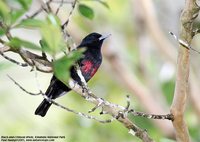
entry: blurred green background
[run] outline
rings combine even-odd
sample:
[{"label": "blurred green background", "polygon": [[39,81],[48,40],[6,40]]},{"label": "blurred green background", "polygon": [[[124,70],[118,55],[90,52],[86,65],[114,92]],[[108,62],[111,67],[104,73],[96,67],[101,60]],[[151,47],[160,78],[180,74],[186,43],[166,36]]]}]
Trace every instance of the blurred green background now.
[{"label": "blurred green background", "polygon": [[[124,81],[112,66],[107,53],[115,53],[124,66],[135,76],[139,83],[138,86],[142,84],[143,88],[147,89],[153,99],[155,104],[158,103],[165,113],[169,113],[170,107],[172,102],[175,84],[175,74],[176,66],[159,48],[160,45],[152,32],[151,28],[146,20],[145,10],[140,0],[105,0],[109,8],[94,0],[92,1],[80,0],[79,3],[85,4],[93,9],[95,16],[92,20],[86,18],[80,14],[76,7],[67,29],[77,44],[78,44],[84,36],[91,32],[95,31],[101,33],[112,33],[111,37],[107,39],[102,50],[104,56],[103,64],[93,79],[89,82],[89,86],[96,95],[114,103],[125,106],[126,104],[126,95],[131,95],[131,107],[139,111],[148,112],[148,110],[143,103],[135,93]],[[50,135],[61,136],[65,136],[65,142],[102,142],[115,141],[124,142],[141,141],[127,132],[129,131],[116,121],[108,124],[102,124],[93,120],[89,120],[78,116],[53,105],[44,118],[34,115],[34,111],[42,100],[42,96],[30,96],[18,88],[7,76],[7,74],[11,76],[26,89],[32,92],[38,92],[35,77],[35,73],[30,71],[31,67],[23,68],[13,64],[1,57],[0,58],[0,116],[0,136],[14,135],[33,135],[46,136]],[[164,36],[172,45],[176,56],[178,46],[168,32],[172,31],[177,35],[179,30],[179,17],[185,1],[179,0],[175,2],[172,0],[167,1],[159,0],[151,0],[152,7],[148,7],[154,15],[150,15],[153,23],[153,16],[157,17],[159,27],[155,26],[162,31]],[[174,140],[173,130],[171,122],[167,120],[159,120],[154,122],[145,118],[138,117],[134,117],[130,115],[130,119],[143,129],[146,129],[151,137],[156,141],[163,142],[169,142]],[[193,100],[200,99],[200,95],[195,98],[190,97],[187,106],[185,115],[192,141],[196,142],[200,141],[200,116]],[[84,100],[74,92],[70,92],[56,101],[63,105],[81,112],[87,113],[93,106]],[[14,29],[12,34],[33,42],[38,43],[41,37],[37,30]],[[48,86],[52,74],[48,73],[38,73],[39,83],[44,92]],[[199,55],[192,52],[191,63],[195,73],[198,85],[200,84],[199,80]],[[61,21],[65,21],[68,16],[71,6],[66,3],[61,9],[59,15]],[[32,5],[29,14],[37,10],[42,1],[35,0]],[[107,119],[107,116],[99,116],[98,111],[91,114],[101,119]],[[193,40],[193,45],[198,48],[199,42],[198,36]],[[8,53],[9,56],[20,60],[18,56],[12,53]],[[166,124],[161,127],[156,124],[156,122]],[[56,9],[57,3],[53,3],[51,7]],[[198,93],[191,87],[190,93]],[[43,18],[45,14],[41,14],[38,18]],[[134,81],[134,78],[129,79]]]}]

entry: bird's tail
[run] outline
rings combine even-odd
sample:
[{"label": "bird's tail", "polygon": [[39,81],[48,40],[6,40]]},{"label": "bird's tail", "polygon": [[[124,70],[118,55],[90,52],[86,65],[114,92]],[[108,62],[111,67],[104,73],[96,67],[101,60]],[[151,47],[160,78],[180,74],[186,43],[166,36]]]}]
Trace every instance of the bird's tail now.
[{"label": "bird's tail", "polygon": [[[54,76],[52,78],[49,86],[45,93],[46,97],[48,97],[48,98],[53,100],[63,95],[67,92],[71,90],[66,86]],[[52,103],[45,99],[41,102],[41,103],[37,108],[35,112],[35,115],[39,115],[43,117],[45,116],[48,110],[52,104]]]},{"label": "bird's tail", "polygon": [[48,110],[52,104],[53,103],[49,103],[45,98],[37,108],[35,112],[35,115],[39,115],[43,117],[45,116]]}]

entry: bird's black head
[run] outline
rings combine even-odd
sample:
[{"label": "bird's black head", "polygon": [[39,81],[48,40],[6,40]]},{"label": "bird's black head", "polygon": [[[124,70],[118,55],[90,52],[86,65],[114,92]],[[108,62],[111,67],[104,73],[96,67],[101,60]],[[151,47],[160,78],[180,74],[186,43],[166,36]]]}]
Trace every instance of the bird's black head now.
[{"label": "bird's black head", "polygon": [[94,48],[98,49],[96,48],[101,48],[102,44],[104,40],[105,39],[110,35],[104,36],[100,35],[102,34],[96,33],[91,33],[84,38],[79,46],[80,47]]}]

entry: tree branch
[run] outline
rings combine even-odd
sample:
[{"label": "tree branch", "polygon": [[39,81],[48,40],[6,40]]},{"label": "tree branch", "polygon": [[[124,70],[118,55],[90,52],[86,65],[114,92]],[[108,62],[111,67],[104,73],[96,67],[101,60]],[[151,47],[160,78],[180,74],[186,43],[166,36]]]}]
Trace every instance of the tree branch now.
[{"label": "tree branch", "polygon": [[2,53],[10,51],[10,47],[6,46],[2,46],[4,47],[0,47],[0,52]]},{"label": "tree branch", "polygon": [[[177,141],[182,142],[189,142],[190,140],[187,126],[184,120],[184,114],[186,103],[186,102],[188,95],[188,87],[189,67],[189,49],[186,48],[182,45],[180,45],[179,50],[178,58],[177,62],[177,66],[176,83],[174,97],[171,108],[171,112],[174,116],[173,126],[174,126],[176,134],[176,137]],[[180,38],[187,43],[190,44],[193,36],[193,22],[196,17],[197,17],[199,10],[199,8],[197,4],[196,5],[196,0],[186,0],[185,7],[182,13],[181,18],[181,29]]]},{"label": "tree branch", "polygon": [[[108,50],[107,50],[105,55],[107,58],[111,66],[113,71],[115,72],[122,83],[138,98],[140,102],[143,106],[148,112],[153,114],[155,113],[159,114],[163,114],[166,113],[162,108],[158,101],[156,101],[155,97],[154,99],[150,92],[138,79],[124,64],[118,57],[119,57],[118,52],[115,51],[111,49],[110,52],[109,49],[107,48]],[[158,126],[163,133],[167,135],[171,135],[172,130],[173,132],[173,127],[169,125],[171,124],[169,123],[164,123],[160,121],[154,121],[156,120],[152,121]]]},{"label": "tree branch", "polygon": [[[123,112],[127,109],[125,107],[115,104],[109,102],[103,99],[98,97],[91,92],[91,91],[87,86],[87,84],[81,72],[79,67],[77,65],[77,72],[82,82],[82,86],[78,85],[78,83],[71,79],[69,81],[69,87],[76,92],[82,96],[85,100],[94,104],[97,106],[102,107],[102,110],[103,114],[108,114],[115,118],[120,122],[128,129],[130,133],[133,134],[145,142],[153,142],[153,141],[148,135],[146,131],[141,129],[138,127],[128,119],[127,115],[123,115],[123,117],[120,117],[119,115],[120,113],[118,112]],[[130,132],[135,132],[133,133]]]},{"label": "tree branch", "polygon": [[50,61],[49,61],[45,58],[42,56],[40,56],[36,54],[31,52],[24,49],[20,49],[18,52],[20,56],[21,56],[23,60],[31,66],[35,66],[39,71],[48,73],[53,71],[52,65]]},{"label": "tree branch", "polygon": [[16,85],[23,91],[28,94],[33,96],[42,95],[44,98],[45,99],[56,106],[61,108],[69,112],[71,112],[79,116],[84,117],[88,119],[92,119],[97,121],[101,123],[110,123],[114,120],[115,120],[114,118],[105,120],[101,120],[93,116],[90,116],[84,113],[75,111],[75,110],[69,108],[62,105],[51,99],[46,96],[45,95],[38,87],[39,91],[39,93],[33,93],[28,91],[24,88],[17,82],[11,77],[8,75],[7,75],[15,84]]},{"label": "tree branch", "polygon": [[142,130],[129,120],[127,114],[126,114],[122,112],[128,111],[126,112],[130,111],[128,109],[130,105],[130,103],[127,104],[127,107],[125,107],[115,104],[109,102],[101,98],[100,98],[93,94],[87,86],[87,84],[80,70],[78,68],[77,70],[79,76],[80,76],[83,86],[80,86],[77,82],[72,79],[69,80],[69,87],[73,90],[79,94],[88,102],[90,102],[94,104],[99,107],[102,107],[102,110],[100,114],[108,114],[112,116],[112,118],[107,120],[101,120],[95,117],[79,112],[76,111],[62,105],[49,98],[38,88],[39,89],[39,93],[32,93],[23,88],[23,87],[12,78],[9,75],[8,77],[21,89],[25,92],[31,95],[42,95],[44,98],[45,99],[51,103],[69,112],[71,112],[80,116],[88,119],[92,119],[97,121],[101,123],[109,123],[116,119],[117,120],[125,126],[129,131],[129,133],[139,138],[144,142],[153,142],[153,141],[148,135],[146,130]]}]

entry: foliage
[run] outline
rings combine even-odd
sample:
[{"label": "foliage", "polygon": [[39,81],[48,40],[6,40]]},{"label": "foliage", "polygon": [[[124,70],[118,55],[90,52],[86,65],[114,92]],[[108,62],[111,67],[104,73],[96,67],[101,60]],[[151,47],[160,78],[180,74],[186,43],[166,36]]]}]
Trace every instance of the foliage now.
[{"label": "foliage", "polygon": [[[33,115],[34,110],[41,98],[33,98],[22,96],[18,97],[18,94],[23,94],[21,90],[16,90],[13,84],[12,88],[15,95],[10,95],[10,81],[3,82],[2,75],[6,76],[8,70],[5,64],[0,63],[1,76],[1,85],[0,89],[1,95],[1,103],[0,105],[2,109],[0,121],[2,125],[0,129],[0,133],[4,135],[65,135],[69,141],[107,141],[133,141],[133,137],[127,133],[127,130],[123,128],[119,123],[115,122],[105,125],[100,124],[96,122],[77,117],[73,114],[67,113],[62,110],[53,107],[45,119],[41,119]],[[160,53],[154,54],[159,51],[154,51],[153,57],[142,53],[142,58],[137,44],[138,40],[135,32],[137,28],[134,27],[130,15],[130,2],[122,0],[110,1],[94,0],[79,0],[75,10],[78,14],[74,13],[72,18],[75,28],[70,31],[75,37],[82,38],[82,33],[86,34],[97,29],[102,32],[106,32],[115,31],[112,38],[116,42],[112,43],[116,51],[123,49],[121,54],[126,61],[132,59],[127,64],[145,85],[152,90],[152,97],[158,97],[154,95],[155,88],[153,88],[155,81],[160,92],[164,95],[169,107],[172,101],[174,89],[174,77],[165,82],[160,81],[158,76],[161,66],[164,62],[160,56]],[[38,43],[21,38],[16,35],[10,38],[6,44],[17,50],[24,48],[38,52],[44,51],[53,61],[54,72],[57,77],[65,83],[69,78],[69,72],[70,68],[81,56],[82,51],[76,51],[68,55],[63,55],[63,52],[68,48],[68,44],[63,39],[61,26],[62,24],[58,16],[52,13],[46,14],[44,19],[34,18],[28,18],[25,16],[32,3],[32,0],[0,0],[0,21],[3,26],[0,26],[0,37],[3,37],[12,30],[28,29],[29,30],[39,30],[41,38]],[[120,104],[125,104],[124,96],[131,93],[127,91],[110,70],[110,66],[105,65],[103,69],[93,78],[89,84],[98,95],[102,95],[101,97]],[[143,128],[148,130],[150,134],[156,141],[165,142],[171,142],[174,141],[164,138],[158,127],[151,121],[145,119],[129,117]],[[79,97],[71,93],[59,100],[62,103],[81,111],[89,110],[93,106],[89,105]],[[191,106],[187,111],[186,116],[190,130],[191,135],[193,140],[199,141],[199,123],[197,119],[193,108]],[[26,70],[15,68],[16,78],[21,72],[22,81],[28,89],[34,88],[30,76],[35,76]],[[40,73],[41,85],[44,90],[48,83],[47,79],[51,77]],[[133,97],[132,105],[138,109],[144,109],[137,98]],[[148,64],[145,70],[147,74],[141,69],[141,63],[145,63],[146,59]],[[155,76],[152,84],[148,84],[147,78],[151,78],[151,76]],[[118,37],[123,40],[123,45],[119,44]],[[135,137],[134,141],[139,141]]]},{"label": "foliage", "polygon": [[57,78],[67,85],[68,84],[67,82],[70,76],[70,75],[69,71],[71,66],[75,64],[75,60],[76,61],[80,58],[82,54],[81,55],[82,51],[81,53],[82,50],[75,50],[77,51],[73,51],[72,54],[71,52],[69,56],[65,56],[57,60],[53,63],[54,72]]},{"label": "foliage", "polygon": [[78,8],[80,13],[84,16],[90,19],[93,19],[94,17],[94,11],[89,7],[83,4],[79,4]]},{"label": "foliage", "polygon": [[[69,78],[69,70],[72,65],[77,60],[81,57],[81,52],[79,51],[74,52],[74,53],[69,56],[64,55],[64,56],[58,59],[56,59],[56,55],[62,52],[67,48],[62,35],[61,28],[61,22],[59,18],[55,15],[51,13],[50,13],[45,17],[47,18],[43,20],[32,18],[26,18],[22,20],[18,20],[29,10],[29,8],[32,2],[31,0],[18,0],[16,1],[20,6],[21,7],[15,10],[11,9],[8,4],[2,1],[0,3],[0,19],[2,19],[3,25],[0,30],[0,35],[2,36],[6,34],[7,34],[9,28],[15,29],[20,28],[33,29],[37,29],[40,31],[42,38],[40,41],[40,46],[36,44],[18,37],[10,37],[10,40],[5,44],[11,47],[15,50],[19,50],[21,48],[26,48],[36,50],[41,50],[50,54],[54,60],[53,65],[55,73],[55,75],[59,78],[64,82],[66,82]],[[85,14],[83,15],[87,17],[92,17],[90,10],[88,14],[87,9],[81,8],[81,12]],[[79,6],[82,7],[82,5]]]},{"label": "foliage", "polygon": [[[11,47],[15,50],[18,50],[23,47],[23,48],[27,48],[35,50],[41,50],[50,54],[54,60],[53,67],[54,65],[54,70],[57,77],[61,79],[62,77],[62,81],[66,82],[66,81],[69,77],[69,70],[71,66],[71,65],[75,63],[75,61],[79,59],[81,55],[79,51],[77,51],[70,55],[70,57],[66,56],[64,56],[58,59],[56,59],[56,55],[65,50],[67,45],[64,41],[61,30],[61,22],[59,18],[55,15],[52,13],[48,13],[46,17],[46,19],[42,20],[34,18],[24,18],[20,19],[29,9],[32,3],[32,0],[18,0],[13,3],[16,4],[20,5],[16,9],[12,9],[10,5],[14,4],[8,0],[9,1],[1,1],[0,4],[0,18],[2,21],[4,26],[1,26],[0,31],[0,36],[4,36],[11,28],[14,29],[20,28],[33,29],[37,29],[40,31],[42,38],[40,41],[40,46],[36,44],[29,41],[27,41],[18,37],[10,37],[10,39],[7,43],[7,45]],[[92,19],[94,18],[94,13],[93,9],[86,5],[79,3],[78,7],[80,14],[81,14],[87,18]],[[106,7],[108,7],[107,3],[102,1],[97,1],[99,2]]]},{"label": "foliage", "polygon": [[8,41],[7,45],[15,49],[17,49],[23,47],[37,50],[41,50],[39,49],[41,48],[36,45],[28,41],[26,41],[22,39],[16,37],[12,37],[14,38],[11,38],[9,42]]}]

